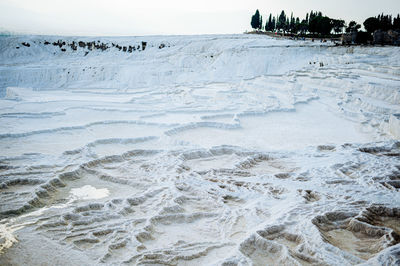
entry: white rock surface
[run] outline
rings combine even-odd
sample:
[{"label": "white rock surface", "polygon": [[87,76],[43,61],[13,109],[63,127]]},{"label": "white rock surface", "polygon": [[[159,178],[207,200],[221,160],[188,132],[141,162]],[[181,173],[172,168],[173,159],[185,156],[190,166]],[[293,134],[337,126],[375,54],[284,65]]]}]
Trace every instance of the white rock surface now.
[{"label": "white rock surface", "polygon": [[[198,36],[159,36],[108,38],[33,36],[0,37],[0,265],[97,265],[267,265],[328,265],[379,264],[394,265],[398,263],[400,211],[400,147],[396,114],[400,113],[400,47],[334,47],[329,44],[275,39],[253,35],[202,35]],[[51,44],[59,39],[69,43],[81,41],[105,43],[111,48],[105,51],[77,47],[76,51],[65,45],[66,52]],[[145,51],[123,52],[111,45],[138,46],[143,41],[148,42]],[[22,46],[22,42],[30,42],[30,47]]]},{"label": "white rock surface", "polygon": [[389,128],[390,132],[395,138],[400,139],[400,114],[392,114],[390,117],[389,124]]}]

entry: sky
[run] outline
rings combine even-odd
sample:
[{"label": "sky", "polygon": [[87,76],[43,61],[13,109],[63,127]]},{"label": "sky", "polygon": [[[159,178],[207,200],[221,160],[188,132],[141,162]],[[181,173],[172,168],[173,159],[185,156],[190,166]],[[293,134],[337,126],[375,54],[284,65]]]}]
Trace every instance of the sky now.
[{"label": "sky", "polygon": [[351,20],[355,20],[361,24],[366,18],[382,13],[394,15],[400,13],[400,0],[281,0],[277,1],[259,0],[185,0],[73,0],[0,0],[0,32],[6,32],[28,34],[65,35],[87,35],[94,36],[98,35],[115,36],[152,35],[207,34],[242,33],[247,30],[251,30],[250,23],[251,17],[258,8],[265,21],[270,12],[276,16],[282,9],[303,19],[309,10],[317,10],[332,18],[345,19],[347,23]]}]

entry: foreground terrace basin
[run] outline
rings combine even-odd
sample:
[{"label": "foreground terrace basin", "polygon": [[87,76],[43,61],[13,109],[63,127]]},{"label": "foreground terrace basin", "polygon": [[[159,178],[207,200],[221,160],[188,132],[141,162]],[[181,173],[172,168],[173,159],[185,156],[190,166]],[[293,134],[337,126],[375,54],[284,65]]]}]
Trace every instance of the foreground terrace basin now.
[{"label": "foreground terrace basin", "polygon": [[[285,40],[253,35],[202,35],[198,36],[163,36],[120,38],[102,38],[34,36],[0,37],[0,265],[42,265],[50,262],[55,265],[350,265],[365,263],[395,265],[400,262],[400,143],[399,139],[400,87],[400,47],[336,47],[326,43]],[[98,48],[73,46],[73,42],[95,42]]]}]

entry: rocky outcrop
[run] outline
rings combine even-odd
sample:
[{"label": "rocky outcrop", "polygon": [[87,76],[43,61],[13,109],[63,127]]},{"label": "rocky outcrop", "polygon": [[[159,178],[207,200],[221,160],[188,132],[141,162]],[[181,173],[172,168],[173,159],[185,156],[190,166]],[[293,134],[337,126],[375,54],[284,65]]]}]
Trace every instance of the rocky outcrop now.
[{"label": "rocky outcrop", "polygon": [[373,42],[374,44],[387,45],[400,45],[400,33],[396,31],[390,30],[386,32],[381,30],[378,30],[374,32],[373,37]]},{"label": "rocky outcrop", "polygon": [[[147,42],[142,41],[138,44],[127,45],[123,46],[116,43],[104,43],[99,40],[95,41],[75,41],[67,42],[62,40],[58,40],[51,42],[45,40],[43,43],[45,45],[50,45],[50,44],[59,48],[61,52],[65,52],[70,49],[67,48],[70,47],[73,52],[83,49],[85,50],[85,56],[91,51],[98,50],[105,51],[111,48],[114,48],[122,52],[132,53],[136,51],[140,52],[145,50],[147,46]],[[168,46],[163,43],[159,44],[159,49],[164,49],[162,48],[170,47],[168,44]],[[22,46],[29,47],[32,45],[27,42],[21,42]],[[20,46],[17,46],[16,49],[20,49]],[[43,44],[40,41],[39,44]]]},{"label": "rocky outcrop", "polygon": [[390,30],[387,32],[389,39],[390,37],[391,44],[396,45],[400,45],[400,32],[392,30]]},{"label": "rocky outcrop", "polygon": [[352,33],[347,33],[343,34],[341,38],[342,44],[347,44],[347,45],[356,43],[357,35],[359,33],[355,32],[350,32]]},{"label": "rocky outcrop", "polygon": [[367,44],[371,43],[375,45],[400,45],[400,32],[399,32],[392,30],[386,31],[378,30],[373,33],[372,38],[369,33],[365,32],[356,32],[346,33],[342,35],[341,40],[343,45],[358,44]]}]

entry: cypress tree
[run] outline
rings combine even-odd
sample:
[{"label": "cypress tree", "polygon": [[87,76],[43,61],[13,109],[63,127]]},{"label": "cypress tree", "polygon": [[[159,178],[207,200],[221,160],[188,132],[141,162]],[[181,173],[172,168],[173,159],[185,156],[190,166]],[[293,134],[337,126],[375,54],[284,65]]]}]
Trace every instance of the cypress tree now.
[{"label": "cypress tree", "polygon": [[253,29],[259,29],[260,27],[260,14],[258,8],[255,13],[252,17],[251,21],[251,25]]},{"label": "cypress tree", "polygon": [[295,23],[295,33],[297,34],[300,28],[300,19],[301,18],[297,17]]},{"label": "cypress tree", "polygon": [[393,28],[396,30],[400,30],[400,14],[398,14],[396,18],[394,18],[393,24]]},{"label": "cypress tree", "polygon": [[289,17],[287,17],[285,25],[285,30],[288,31],[290,30],[290,22]]},{"label": "cypress tree", "polygon": [[384,30],[385,31],[389,30],[393,28],[392,19],[392,17],[388,15],[384,15],[382,12],[382,15],[380,17],[380,29]]},{"label": "cypress tree", "polygon": [[295,19],[293,15],[293,12],[291,12],[290,25],[289,29],[292,34],[295,30]]},{"label": "cypress tree", "polygon": [[272,31],[275,31],[276,27],[276,21],[275,17],[273,17],[272,22]]},{"label": "cypress tree", "polygon": [[287,21],[285,12],[284,11],[283,9],[281,13],[279,16],[277,23],[277,29],[280,30],[281,30],[281,29],[285,31],[286,29],[286,25]]},{"label": "cypress tree", "polygon": [[267,24],[266,22],[265,30],[268,31],[273,31],[272,20],[272,14],[270,14],[269,17]]}]

